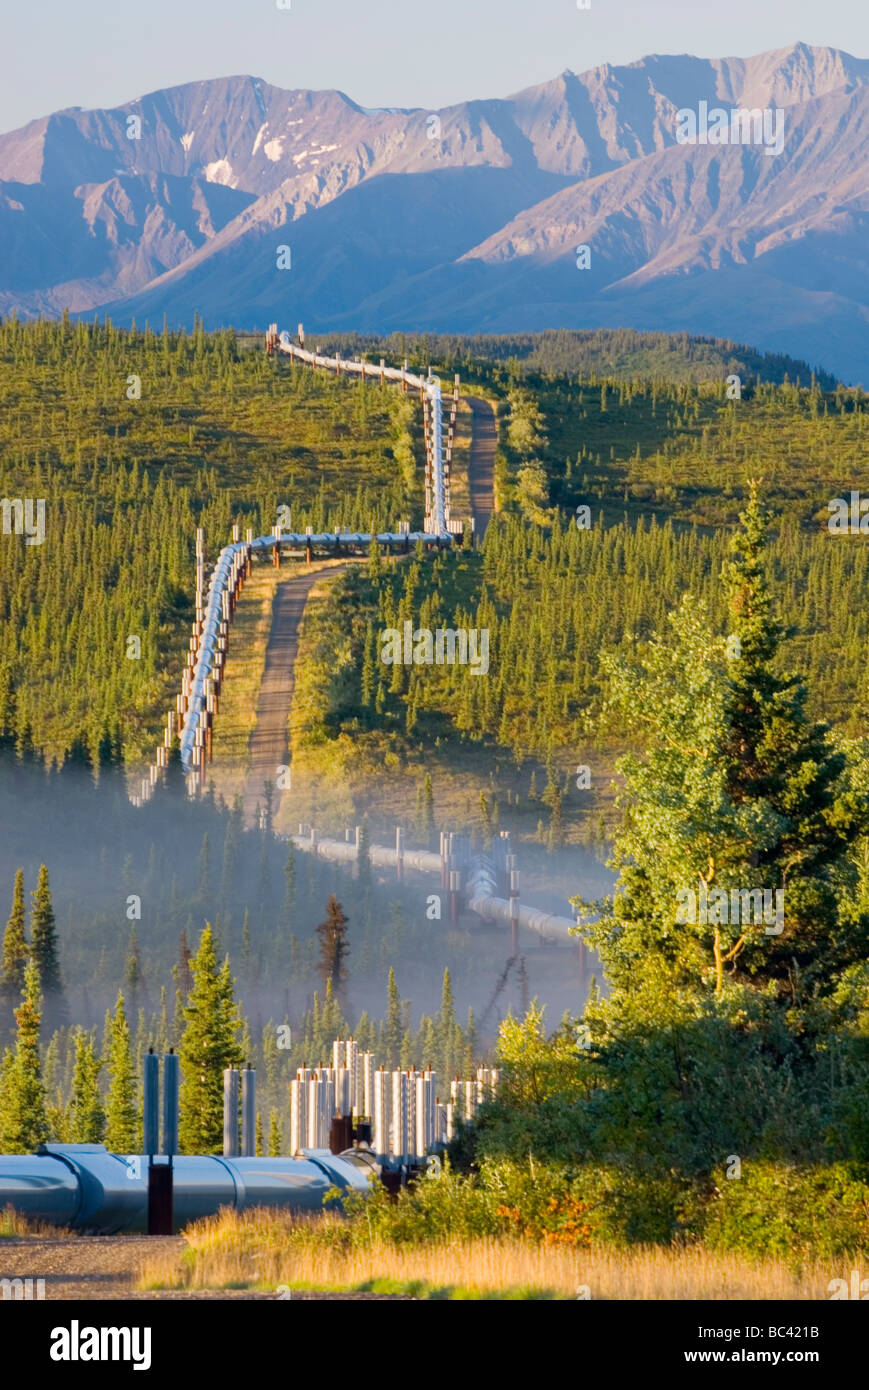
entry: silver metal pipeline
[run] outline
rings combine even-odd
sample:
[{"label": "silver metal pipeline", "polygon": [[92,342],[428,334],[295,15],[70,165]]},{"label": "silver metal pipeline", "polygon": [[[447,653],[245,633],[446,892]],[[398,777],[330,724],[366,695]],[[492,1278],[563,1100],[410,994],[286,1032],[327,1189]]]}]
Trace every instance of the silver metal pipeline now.
[{"label": "silver metal pipeline", "polygon": [[[398,868],[399,858],[404,867],[426,874],[440,874],[442,867],[442,859],[440,855],[429,851],[419,850],[396,849],[372,844],[368,849],[369,860],[373,866]],[[289,837],[296,848],[333,862],[354,864],[358,857],[358,848],[355,842],[318,837],[313,829],[309,834],[300,833]]]},{"label": "silver metal pipeline", "polygon": [[202,628],[198,641],[196,662],[193,671],[189,697],[180,728],[180,750],[182,766],[186,774],[193,770],[197,732],[207,705],[207,681],[214,671],[222,624],[225,620],[226,598],[237,576],[240,562],[248,553],[281,547],[298,548],[314,545],[339,549],[341,545],[365,546],[374,539],[382,545],[415,543],[419,541],[430,544],[453,544],[454,537],[445,530],[438,534],[426,532],[386,532],[380,533],[326,532],[284,533],[258,537],[249,542],[233,542],[221,551],[211,577]]},{"label": "silver metal pipeline", "polygon": [[[145,1231],[148,1227],[148,1155],[116,1155],[97,1144],[43,1144],[36,1154],[0,1155],[0,1210],[9,1205],[29,1219],[104,1234]],[[175,1229],[227,1206],[241,1211],[255,1206],[284,1207],[314,1212],[322,1210],[324,1194],[331,1186],[367,1194],[370,1165],[354,1152],[337,1156],[320,1149],[289,1158],[200,1155],[173,1158],[173,1200]]]},{"label": "silver metal pipeline", "polygon": [[431,517],[426,519],[435,534],[449,532],[449,519],[446,495],[443,430],[442,388],[439,378],[418,376],[402,369],[342,358],[338,355],[330,357],[308,351],[294,344],[287,330],[280,333],[276,347],[281,352],[310,365],[335,370],[340,373],[354,373],[402,383],[420,390],[425,395],[431,414],[432,503]]},{"label": "silver metal pipeline", "polygon": [[[519,927],[533,932],[544,940],[571,941],[570,930],[576,927],[576,920],[506,900],[497,895],[497,871],[490,859],[482,856],[474,860],[466,877],[464,895],[466,908],[485,920],[510,924],[515,919]],[[391,868],[411,869],[427,875],[442,875],[445,865],[444,856],[424,850],[393,849],[383,845],[370,845],[367,852],[372,866]],[[358,857],[358,842],[319,837],[313,828],[306,834],[301,832],[289,837],[296,848],[335,863],[354,864]]]},{"label": "silver metal pipeline", "polygon": [[576,920],[545,912],[541,909],[520,905],[497,896],[497,872],[489,859],[480,856],[473,864],[468,874],[466,884],[466,907],[485,920],[510,924],[515,920],[518,925],[534,932],[543,939],[570,941],[570,930],[576,926]]},{"label": "silver metal pipeline", "polygon": [[398,382],[422,391],[431,417],[430,446],[431,474],[430,514],[426,516],[426,530],[419,532],[387,532],[374,534],[365,532],[283,533],[277,528],[274,534],[243,542],[238,539],[221,551],[211,577],[186,707],[180,730],[180,759],[185,773],[191,773],[203,735],[203,720],[207,721],[208,681],[215,671],[221,638],[221,626],[229,621],[229,598],[235,593],[242,565],[253,551],[285,547],[333,547],[370,545],[375,538],[382,545],[410,544],[419,541],[430,544],[453,543],[445,477],[441,383],[438,378],[418,376],[402,369],[316,354],[295,345],[286,331],[281,332],[276,346],[280,352],[311,365]]}]

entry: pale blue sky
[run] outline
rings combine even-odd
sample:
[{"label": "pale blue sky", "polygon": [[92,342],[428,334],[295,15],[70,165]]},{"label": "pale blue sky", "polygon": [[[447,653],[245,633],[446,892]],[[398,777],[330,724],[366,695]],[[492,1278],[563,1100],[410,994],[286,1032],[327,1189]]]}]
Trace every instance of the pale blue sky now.
[{"label": "pale blue sky", "polygon": [[1,0],[0,41],[5,76],[0,92],[0,132],[12,129],[36,117],[67,106],[113,106],[164,86],[215,76],[250,72],[282,87],[338,87],[363,105],[439,107],[465,99],[505,95],[549,78],[568,67],[580,71],[602,62],[625,63],[651,53],[693,53],[702,56],[745,56],[798,41],[841,48],[862,57],[869,56],[869,4],[864,0],[707,0],[591,0],[591,9],[580,12],[575,0],[290,0],[290,9],[279,9],[277,0],[27,0]]}]

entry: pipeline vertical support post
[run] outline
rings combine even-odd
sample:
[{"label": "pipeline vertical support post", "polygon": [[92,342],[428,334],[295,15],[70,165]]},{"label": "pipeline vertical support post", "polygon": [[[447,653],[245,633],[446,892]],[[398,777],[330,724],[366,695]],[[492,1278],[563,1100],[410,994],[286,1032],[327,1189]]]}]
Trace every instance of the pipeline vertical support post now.
[{"label": "pipeline vertical support post", "polygon": [[256,1107],[256,1072],[248,1062],[241,1074],[241,1093],[242,1135],[241,1152],[243,1157],[251,1157],[255,1155]]},{"label": "pipeline vertical support post", "polygon": [[510,899],[511,945],[511,957],[516,957],[518,953],[518,930],[519,908],[519,873],[514,867],[510,869]]},{"label": "pipeline vertical support post", "polygon": [[171,1158],[178,1153],[179,1129],[180,1058],[173,1049],[163,1057],[163,1153]]},{"label": "pipeline vertical support post", "polygon": [[392,1138],[391,1147],[392,1153],[398,1160],[400,1165],[404,1162],[406,1151],[407,1097],[407,1076],[399,1069],[394,1069],[392,1073]]},{"label": "pipeline vertical support post", "polygon": [[163,1057],[163,1152],[167,1162],[160,1164],[149,1162],[148,1189],[148,1235],[172,1235],[174,1228],[174,1168],[173,1159],[178,1150],[179,1102],[179,1058],[173,1051]]},{"label": "pipeline vertical support post", "polygon": [[159,1059],[151,1047],[143,1060],[144,1073],[143,1078],[143,1149],[150,1161],[159,1151]]},{"label": "pipeline vertical support post", "polygon": [[223,1152],[225,1157],[232,1157],[238,1154],[239,1079],[239,1074],[236,1068],[231,1067],[224,1070],[224,1121]]},{"label": "pipeline vertical support post", "polygon": [[150,1163],[148,1173],[148,1213],[147,1222],[149,1235],[171,1235],[173,1231],[173,1168],[170,1160],[164,1163]]},{"label": "pipeline vertical support post", "polygon": [[395,843],[396,847],[396,864],[397,880],[402,881],[404,874],[403,831],[401,827],[396,827]]},{"label": "pipeline vertical support post", "polygon": [[172,1170],[169,1164],[158,1164],[153,1161],[160,1150],[159,1114],[159,1058],[150,1048],[144,1059],[143,1096],[143,1148],[148,1161],[147,1229],[149,1235],[172,1234]]},{"label": "pipeline vertical support post", "polygon": [[459,872],[455,870],[450,870],[450,923],[455,926],[458,921],[458,908],[461,876]]},{"label": "pipeline vertical support post", "polygon": [[204,615],[203,601],[204,587],[204,529],[200,527],[196,529],[196,621],[201,622]]},{"label": "pipeline vertical support post", "polygon": [[587,985],[589,970],[588,948],[580,936],[578,940],[578,945],[580,976],[580,982],[582,988]]}]

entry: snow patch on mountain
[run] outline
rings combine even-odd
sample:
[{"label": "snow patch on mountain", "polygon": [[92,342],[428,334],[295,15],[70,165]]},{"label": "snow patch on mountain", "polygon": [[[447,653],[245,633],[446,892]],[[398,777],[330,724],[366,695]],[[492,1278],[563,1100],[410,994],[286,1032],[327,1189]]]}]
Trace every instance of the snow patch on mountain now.
[{"label": "snow patch on mountain", "polygon": [[205,178],[208,182],[221,184],[228,187],[237,187],[237,181],[234,177],[232,167],[228,160],[224,158],[209,163],[203,170]]}]

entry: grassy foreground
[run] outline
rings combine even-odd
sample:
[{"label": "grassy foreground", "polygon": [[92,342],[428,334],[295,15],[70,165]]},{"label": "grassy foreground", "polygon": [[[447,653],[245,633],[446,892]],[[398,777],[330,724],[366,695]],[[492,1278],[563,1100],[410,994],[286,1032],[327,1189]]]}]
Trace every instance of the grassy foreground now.
[{"label": "grassy foreground", "polygon": [[226,1210],[195,1223],[184,1232],[188,1247],[179,1257],[172,1253],[157,1255],[141,1266],[140,1289],[271,1289],[284,1292],[305,1289],[408,1293],[419,1298],[459,1299],[650,1300],[816,1300],[828,1298],[830,1281],[850,1274],[830,1261],[807,1262],[797,1269],[776,1258],[754,1260],[732,1253],[715,1253],[700,1246],[579,1249],[491,1237],[398,1246],[376,1240],[359,1248],[340,1243],[340,1217],[305,1218],[278,1211],[257,1210],[240,1213]]}]

